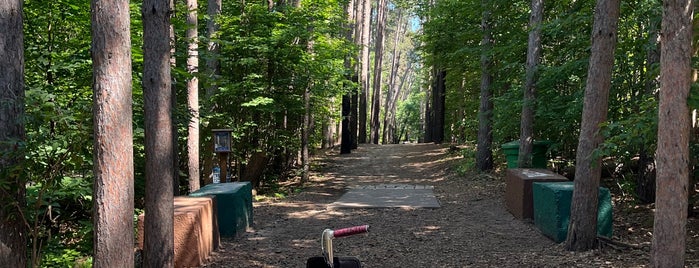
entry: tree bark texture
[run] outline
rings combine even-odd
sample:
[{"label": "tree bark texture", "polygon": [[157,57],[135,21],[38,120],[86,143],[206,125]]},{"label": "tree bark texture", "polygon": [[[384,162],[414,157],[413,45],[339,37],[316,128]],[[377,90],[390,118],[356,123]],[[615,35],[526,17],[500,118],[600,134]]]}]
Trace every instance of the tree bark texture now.
[{"label": "tree bark texture", "polygon": [[24,59],[23,36],[23,0],[0,0],[0,29],[3,29],[3,33],[0,37],[0,180],[0,184],[8,186],[8,190],[0,190],[0,203],[13,205],[0,207],[0,264],[10,267],[27,267],[27,231],[21,211],[25,206],[25,182],[20,174],[22,169],[17,169],[24,157],[19,145],[25,138],[25,128],[22,120],[24,112]]},{"label": "tree bark texture", "polygon": [[145,192],[144,267],[174,267],[174,229],[173,225],[174,211],[172,188],[174,170],[171,160],[174,156],[172,133],[171,81],[169,39],[170,9],[169,0],[144,0],[142,8],[144,35],[144,62],[143,85],[145,102],[145,142],[146,158],[145,173],[146,181]]},{"label": "tree bark texture", "polygon": [[482,71],[481,80],[479,118],[479,125],[477,142],[476,163],[477,169],[481,171],[489,171],[493,169],[492,143],[493,139],[492,128],[493,108],[493,93],[491,88],[493,79],[492,68],[492,60],[490,56],[493,44],[491,18],[490,10],[486,8],[483,13],[482,22],[483,37],[482,42],[481,67]]},{"label": "tree bark texture", "polygon": [[197,0],[187,0],[187,9],[188,7],[186,36],[188,47],[187,70],[191,76],[187,83],[187,105],[189,114],[187,146],[188,158],[189,191],[194,192],[200,188],[200,169],[199,154],[200,134],[199,125],[200,121],[199,112],[199,87],[197,75],[199,62],[198,49],[198,44],[197,15],[198,5]]},{"label": "tree bark texture", "polygon": [[362,5],[361,36],[361,61],[360,59],[361,69],[360,74],[361,86],[359,96],[358,139],[358,143],[367,143],[367,102],[368,92],[371,87],[370,80],[370,48],[371,26],[371,16],[372,6],[370,0],[362,0]]},{"label": "tree bark texture", "polygon": [[657,167],[656,190],[656,200],[651,258],[651,266],[656,267],[683,267],[685,258],[686,230],[687,219],[689,170],[689,159],[690,113],[687,102],[692,81],[691,75],[693,2],[689,0],[663,1],[663,17],[661,29],[660,90],[660,96],[658,126],[658,142],[656,154]]},{"label": "tree bark texture", "polygon": [[[134,265],[133,247],[134,243],[133,227],[134,191],[133,138],[132,121],[132,74],[129,1],[122,1],[93,0],[91,5],[92,19],[92,48],[94,105],[93,109],[94,129],[94,180],[93,199],[94,246],[93,267],[130,267]],[[169,158],[166,163],[172,163]]]},{"label": "tree bark texture", "polygon": [[380,136],[379,132],[380,126],[380,106],[382,83],[382,68],[383,56],[384,38],[386,14],[386,0],[379,0],[377,8],[377,21],[375,51],[374,72],[372,102],[371,125],[371,142],[374,144],[379,144],[379,140]]},{"label": "tree bark texture", "polygon": [[597,0],[594,12],[594,19],[592,33],[592,47],[585,91],[580,134],[576,157],[575,181],[571,209],[571,215],[565,248],[572,251],[581,251],[593,249],[597,244],[597,224],[598,196],[601,172],[601,158],[593,154],[603,141],[603,137],[600,132],[600,124],[607,120],[608,102],[617,36],[617,25],[620,9],[620,0]]},{"label": "tree bark texture", "polygon": [[433,99],[432,105],[433,109],[433,117],[432,122],[433,126],[432,135],[432,142],[439,144],[444,141],[445,118],[446,90],[446,71],[442,70],[437,70],[435,74],[435,78],[432,97]]},{"label": "tree bark texture", "polygon": [[544,0],[532,0],[531,5],[531,11],[529,27],[530,28],[528,44],[528,49],[526,63],[526,76],[521,117],[521,128],[518,161],[518,167],[522,168],[527,167],[531,167],[532,163],[532,155],[534,123],[534,113],[536,101],[536,92],[537,72],[538,66],[541,56],[541,23],[543,18],[544,4]]}]

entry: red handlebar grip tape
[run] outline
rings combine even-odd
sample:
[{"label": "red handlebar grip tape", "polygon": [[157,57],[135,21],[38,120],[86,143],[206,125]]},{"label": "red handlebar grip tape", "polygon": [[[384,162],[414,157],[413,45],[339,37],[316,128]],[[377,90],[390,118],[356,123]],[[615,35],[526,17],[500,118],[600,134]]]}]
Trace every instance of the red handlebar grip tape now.
[{"label": "red handlebar grip tape", "polygon": [[342,237],[363,233],[368,232],[369,226],[370,225],[360,225],[362,226],[357,226],[339,229],[333,231],[333,236],[337,238],[338,237]]}]

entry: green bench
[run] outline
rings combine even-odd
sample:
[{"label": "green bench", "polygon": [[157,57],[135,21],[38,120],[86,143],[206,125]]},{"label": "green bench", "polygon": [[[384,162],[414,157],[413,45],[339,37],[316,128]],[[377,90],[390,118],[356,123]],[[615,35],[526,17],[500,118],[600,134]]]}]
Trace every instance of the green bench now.
[{"label": "green bench", "polygon": [[217,214],[219,232],[222,237],[235,237],[239,231],[244,231],[253,225],[252,188],[250,182],[234,182],[232,183],[217,183],[207,185],[194,192],[190,193],[190,196],[200,197],[201,196],[215,196],[216,200]]},{"label": "green bench", "polygon": [[[534,182],[533,187],[534,223],[543,234],[558,243],[563,242],[567,236],[573,190],[574,186],[574,182]],[[609,189],[600,186],[599,192],[597,233],[601,236],[611,237],[613,228],[611,196]]]}]

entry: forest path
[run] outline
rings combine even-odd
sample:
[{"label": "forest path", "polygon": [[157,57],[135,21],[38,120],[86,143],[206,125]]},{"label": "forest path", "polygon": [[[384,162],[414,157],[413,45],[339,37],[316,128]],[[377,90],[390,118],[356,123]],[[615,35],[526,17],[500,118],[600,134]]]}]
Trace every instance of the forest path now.
[{"label": "forest path", "polygon": [[[314,162],[314,174],[304,190],[284,199],[259,201],[254,202],[254,228],[234,239],[222,238],[222,249],[214,254],[208,267],[305,267],[306,258],[320,255],[320,236],[323,229],[368,224],[372,227],[370,233],[334,240],[335,256],[354,256],[360,259],[365,267],[554,267],[584,264],[598,267],[613,264],[592,253],[573,254],[562,251],[559,246],[543,236],[532,224],[517,220],[505,210],[502,197],[504,186],[503,180],[487,175],[456,176],[450,169],[459,155],[449,155],[445,146],[430,144],[404,144],[400,145],[364,145],[347,155],[330,154]],[[334,208],[328,206],[344,194],[348,185],[407,184],[432,185],[442,207],[438,208]]]}]

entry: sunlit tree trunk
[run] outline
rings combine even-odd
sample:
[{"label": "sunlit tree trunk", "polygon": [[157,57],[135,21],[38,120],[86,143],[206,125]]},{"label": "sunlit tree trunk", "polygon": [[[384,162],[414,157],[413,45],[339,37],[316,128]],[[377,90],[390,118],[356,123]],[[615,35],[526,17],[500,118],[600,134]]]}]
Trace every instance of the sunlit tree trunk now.
[{"label": "sunlit tree trunk", "polygon": [[21,164],[23,157],[22,150],[19,146],[25,138],[25,128],[22,120],[24,113],[24,63],[23,34],[23,0],[0,0],[0,28],[4,32],[0,36],[0,65],[3,71],[0,75],[0,153],[0,184],[9,187],[5,189],[0,188],[0,204],[17,204],[13,206],[4,206],[4,209],[0,209],[0,264],[9,267],[26,267],[27,257],[27,233],[21,210],[25,205],[25,194],[26,190],[24,179],[11,170]]},{"label": "sunlit tree trunk", "polygon": [[492,134],[492,120],[493,116],[492,83],[493,78],[492,71],[492,60],[489,55],[493,45],[491,18],[491,12],[484,1],[483,4],[484,8],[482,22],[483,38],[481,44],[482,48],[481,61],[481,67],[482,71],[481,80],[478,137],[477,141],[476,164],[479,171],[489,171],[493,169],[492,144],[493,137]]},{"label": "sunlit tree trunk", "polygon": [[572,198],[571,215],[565,247],[569,250],[581,251],[593,249],[597,244],[597,226],[598,196],[601,172],[601,159],[593,154],[603,141],[603,137],[600,132],[600,125],[607,120],[608,101],[617,36],[617,26],[620,9],[620,0],[597,0],[595,8],[592,36],[592,47],[586,85],[580,134],[576,157],[575,184]]},{"label": "sunlit tree trunk", "polygon": [[386,0],[379,0],[377,8],[377,17],[376,38],[375,49],[374,72],[373,87],[372,102],[371,125],[371,142],[375,144],[379,143],[380,135],[379,137],[380,121],[380,106],[382,83],[382,69],[385,25],[386,15]]},{"label": "sunlit tree trunk", "polygon": [[399,72],[400,62],[401,53],[399,51],[398,46],[401,39],[402,31],[402,24],[403,16],[402,9],[397,9],[397,18],[395,26],[394,34],[394,38],[392,51],[391,58],[391,67],[385,100],[384,107],[384,117],[382,129],[383,144],[392,143],[388,136],[388,125],[390,116],[392,112],[389,108],[392,101],[393,93],[395,89],[394,86],[396,82],[397,73]]},{"label": "sunlit tree trunk", "polygon": [[541,25],[543,17],[544,5],[544,0],[532,0],[531,5],[531,12],[529,26],[528,49],[526,63],[526,78],[521,117],[521,130],[518,161],[518,167],[531,167],[532,163],[532,148],[534,124],[534,113],[536,101],[536,93],[537,71],[541,55]]},{"label": "sunlit tree trunk", "polygon": [[172,187],[174,173],[171,159],[173,158],[172,137],[172,106],[171,81],[169,40],[170,10],[169,0],[144,0],[142,8],[144,42],[143,49],[144,61],[143,86],[145,102],[144,114],[145,118],[145,142],[146,158],[145,173],[146,181],[145,192],[144,267],[174,267],[174,211]]},{"label": "sunlit tree trunk", "polygon": [[191,76],[187,83],[187,105],[189,114],[188,127],[188,137],[187,142],[188,158],[189,192],[197,191],[200,187],[199,145],[200,147],[199,118],[199,88],[197,75],[199,62],[198,51],[198,46],[197,11],[198,7],[197,0],[187,0],[187,9],[188,7],[186,36],[188,47],[187,70]]},{"label": "sunlit tree trunk", "polygon": [[[310,157],[309,153],[310,141],[310,134],[312,131],[312,122],[313,124],[311,109],[311,90],[313,86],[312,80],[306,87],[303,94],[304,102],[304,110],[301,143],[301,154],[302,174],[301,183],[304,183],[308,181],[310,176]],[[309,28],[309,40],[307,41],[306,48],[306,53],[311,54],[311,58],[313,58],[314,48],[314,28]],[[297,0],[294,4],[296,8],[301,8],[301,2]]]},{"label": "sunlit tree trunk", "polygon": [[687,201],[689,173],[689,138],[691,125],[689,118],[690,113],[687,102],[692,81],[691,76],[693,1],[688,0],[663,1],[663,19],[661,28],[660,95],[658,126],[658,142],[656,154],[657,166],[656,200],[651,258],[651,266],[656,267],[683,267],[685,258],[687,211],[688,205]]},{"label": "sunlit tree trunk", "polygon": [[371,14],[372,6],[370,0],[357,0],[362,2],[362,6],[361,35],[361,61],[360,59],[361,69],[360,74],[361,86],[359,95],[358,138],[358,143],[367,143],[367,129],[366,131],[367,123],[367,99],[370,86],[370,48],[371,26]]},{"label": "sunlit tree trunk", "polygon": [[[404,90],[405,82],[408,80],[412,73],[412,63],[408,61],[406,69],[403,74],[399,84],[396,84],[393,91],[393,95],[390,102],[388,106],[390,112],[389,119],[387,123],[389,126],[389,132],[388,136],[392,143],[398,143],[400,138],[401,137],[396,137],[396,121],[397,105],[398,101],[403,101],[407,98],[408,94],[404,94],[410,90]],[[408,84],[408,89],[410,86]]]},{"label": "sunlit tree trunk", "polygon": [[[94,125],[94,179],[93,202],[94,246],[93,267],[132,267],[134,263],[133,248],[134,244],[133,225],[134,201],[134,179],[132,113],[132,75],[131,52],[129,1],[121,0],[93,0],[91,5],[92,15],[92,47],[94,105],[93,109]],[[169,158],[166,163],[172,163]]]}]

